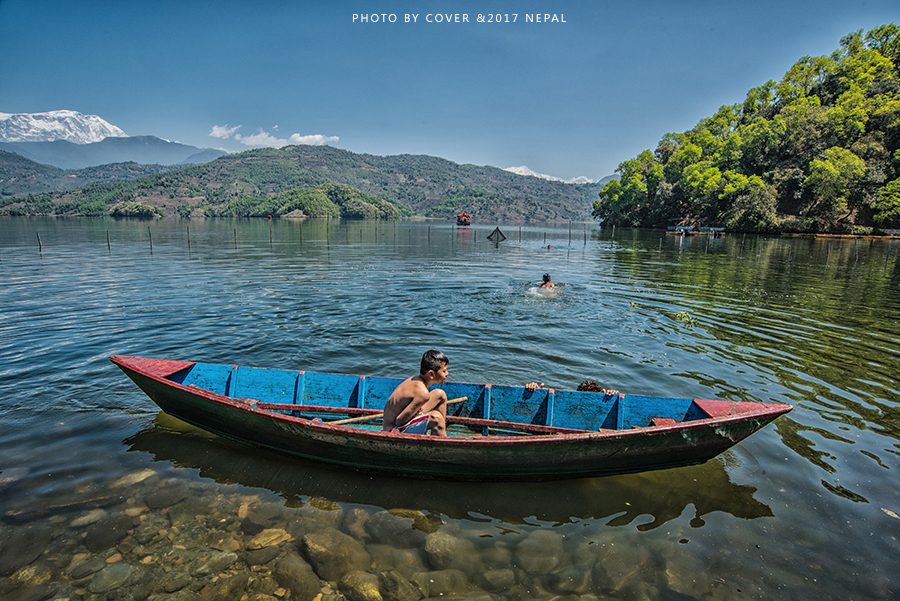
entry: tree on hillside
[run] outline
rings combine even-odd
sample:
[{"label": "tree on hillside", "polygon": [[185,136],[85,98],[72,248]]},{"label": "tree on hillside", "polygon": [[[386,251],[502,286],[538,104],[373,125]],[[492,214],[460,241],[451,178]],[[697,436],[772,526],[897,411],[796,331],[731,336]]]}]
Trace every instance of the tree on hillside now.
[{"label": "tree on hillside", "polygon": [[727,105],[686,132],[665,134],[653,154],[647,151],[618,165],[619,181],[608,182],[593,205],[593,216],[611,224],[650,227],[690,223],[724,227],[738,231],[778,231],[785,228],[842,231],[895,224],[900,155],[900,28],[891,23],[866,32],[856,31],[842,38],[838,49],[829,56],[800,58],[778,82],[772,80],[750,90],[742,103]]}]

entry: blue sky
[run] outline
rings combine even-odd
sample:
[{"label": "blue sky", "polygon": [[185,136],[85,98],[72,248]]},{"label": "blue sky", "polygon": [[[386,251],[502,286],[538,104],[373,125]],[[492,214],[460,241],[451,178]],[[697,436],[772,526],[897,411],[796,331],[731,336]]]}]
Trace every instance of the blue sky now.
[{"label": "blue sky", "polygon": [[[0,0],[0,112],[24,113],[66,109],[98,115],[131,135],[151,135],[201,147],[247,150],[257,144],[278,145],[292,139],[329,144],[355,152],[385,155],[408,153],[435,155],[461,163],[504,167],[526,165],[535,171],[567,179],[582,175],[595,179],[611,174],[620,162],[654,146],[666,132],[685,131],[723,105],[742,101],[749,88],[780,77],[801,56],[830,54],[846,33],[900,20],[897,0],[695,1],[510,1],[323,1],[77,0]],[[477,22],[486,12],[517,17],[515,22]],[[425,22],[427,15],[459,15],[460,22]],[[552,15],[549,23],[527,22],[528,14]],[[405,23],[405,14],[418,14],[416,23]],[[397,15],[394,23],[381,21],[381,15]]]}]

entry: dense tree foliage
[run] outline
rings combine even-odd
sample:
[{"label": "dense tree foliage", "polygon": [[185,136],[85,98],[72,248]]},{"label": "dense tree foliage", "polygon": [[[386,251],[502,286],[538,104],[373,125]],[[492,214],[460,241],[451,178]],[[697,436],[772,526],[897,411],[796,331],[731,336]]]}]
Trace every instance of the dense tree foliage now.
[{"label": "dense tree foliage", "polygon": [[689,224],[726,227],[730,230],[766,232],[788,230],[846,232],[900,226],[900,28],[891,24],[846,35],[832,56],[802,57],[779,82],[771,81],[750,90],[742,103],[725,106],[687,132],[666,134],[653,152],[648,150],[618,165],[619,179],[606,184],[594,204],[592,215],[610,224],[649,227]]},{"label": "dense tree foliage", "polygon": [[400,217],[400,211],[392,204],[382,199],[369,195],[349,186],[337,184],[323,184],[314,188],[296,189],[266,197],[248,196],[235,199],[218,208],[211,208],[209,212],[211,216],[259,217],[269,216],[326,217],[356,219],[396,219]]},{"label": "dense tree foliage", "polygon": [[74,189],[93,182],[106,181],[130,181],[144,176],[175,170],[175,166],[149,165],[140,165],[134,162],[116,163],[81,169],[63,169],[38,163],[11,152],[0,151],[0,199],[11,201],[12,197],[45,192]]},{"label": "dense tree foliage", "polygon": [[162,210],[152,204],[129,201],[114,206],[109,212],[110,216],[122,218],[129,218],[150,219],[159,216],[163,216]]}]

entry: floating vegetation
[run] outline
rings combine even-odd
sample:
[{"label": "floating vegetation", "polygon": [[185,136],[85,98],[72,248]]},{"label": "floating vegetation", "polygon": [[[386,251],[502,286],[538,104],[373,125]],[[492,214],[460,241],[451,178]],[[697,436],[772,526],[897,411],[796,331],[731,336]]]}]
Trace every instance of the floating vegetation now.
[{"label": "floating vegetation", "polygon": [[694,326],[694,319],[692,315],[686,311],[682,311],[675,315],[675,319],[686,323],[692,327]]}]

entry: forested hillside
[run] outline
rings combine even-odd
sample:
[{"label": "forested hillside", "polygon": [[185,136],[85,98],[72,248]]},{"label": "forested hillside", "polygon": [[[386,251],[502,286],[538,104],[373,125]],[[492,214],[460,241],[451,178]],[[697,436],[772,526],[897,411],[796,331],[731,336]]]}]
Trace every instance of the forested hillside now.
[{"label": "forested hillside", "polygon": [[81,169],[66,170],[33,161],[17,154],[0,150],[0,198],[10,197],[52,191],[57,191],[74,189],[96,181],[129,181],[143,176],[172,171],[175,167],[160,165],[140,165],[134,162],[116,163]]},{"label": "forested hillside", "polygon": [[618,165],[619,180],[607,184],[594,204],[593,215],[611,224],[645,227],[661,227],[682,224],[725,227],[732,231],[866,232],[876,228],[900,228],[900,28],[892,24],[846,35],[832,56],[803,57],[778,81],[769,81],[749,91],[744,102],[720,108],[715,115],[701,121],[690,132],[665,134],[654,151],[648,150]]},{"label": "forested hillside", "polygon": [[19,215],[50,214],[106,215],[122,203],[148,204],[166,214],[197,215],[280,215],[295,212],[286,196],[298,197],[305,190],[329,183],[352,186],[366,195],[391,202],[404,215],[418,215],[448,219],[464,210],[480,221],[537,221],[589,219],[591,206],[602,186],[595,184],[576,185],[517,175],[497,168],[458,164],[441,158],[419,155],[378,156],[354,153],[326,146],[290,146],[279,149],[263,148],[220,157],[208,163],[120,184],[92,184],[74,191],[31,195],[2,201],[0,213]]}]

